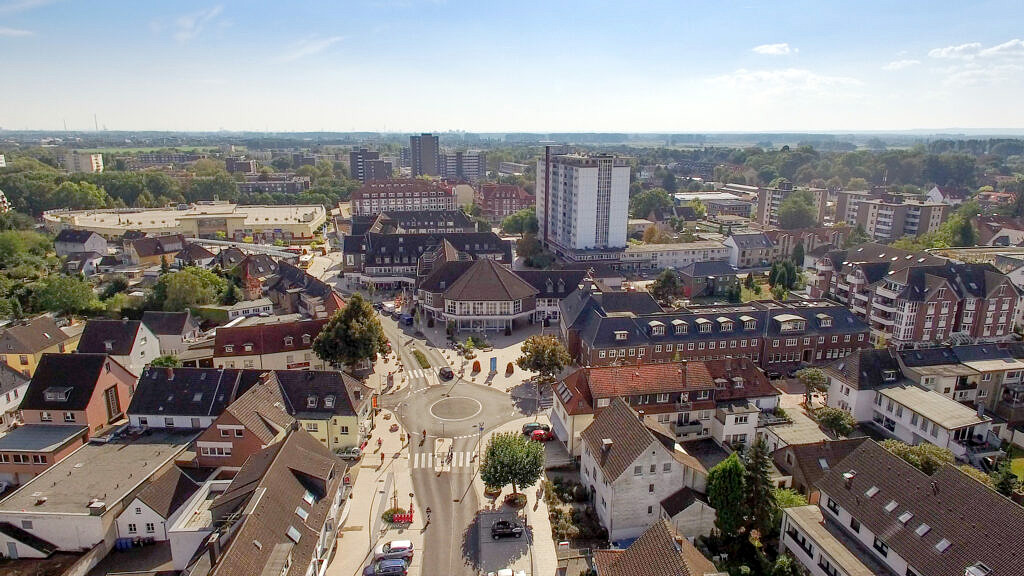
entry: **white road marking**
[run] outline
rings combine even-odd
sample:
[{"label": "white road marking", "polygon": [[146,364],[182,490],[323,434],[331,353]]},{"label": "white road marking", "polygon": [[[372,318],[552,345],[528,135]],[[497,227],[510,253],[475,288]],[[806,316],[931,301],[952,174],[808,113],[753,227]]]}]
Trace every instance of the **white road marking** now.
[{"label": "white road marking", "polygon": [[440,465],[441,471],[445,471],[449,468],[453,469],[471,467],[474,463],[475,451],[460,451],[452,453],[452,461],[449,467],[447,464],[447,453],[436,455],[430,452],[419,453],[415,454],[411,460],[411,468],[416,469],[435,469],[435,464]]}]

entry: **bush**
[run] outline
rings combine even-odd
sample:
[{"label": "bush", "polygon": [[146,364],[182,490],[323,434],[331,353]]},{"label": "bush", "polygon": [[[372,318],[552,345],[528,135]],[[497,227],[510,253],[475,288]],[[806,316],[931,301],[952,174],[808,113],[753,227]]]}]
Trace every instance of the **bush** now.
[{"label": "bush", "polygon": [[421,368],[428,368],[431,366],[430,363],[423,352],[418,350],[414,350],[413,354],[419,364]]},{"label": "bush", "polygon": [[405,514],[406,510],[400,507],[397,507],[386,510],[382,515],[382,518],[385,522],[392,523],[394,522],[394,517],[397,513],[397,515]]}]

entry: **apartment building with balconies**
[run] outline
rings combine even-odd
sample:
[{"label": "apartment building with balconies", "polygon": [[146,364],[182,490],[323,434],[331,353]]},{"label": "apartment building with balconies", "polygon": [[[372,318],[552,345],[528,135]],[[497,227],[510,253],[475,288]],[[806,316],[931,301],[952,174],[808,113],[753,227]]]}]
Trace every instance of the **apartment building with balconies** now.
[{"label": "apartment building with balconies", "polygon": [[1010,339],[1019,295],[1011,280],[990,264],[959,264],[924,253],[914,253],[872,243],[849,249],[830,252],[817,262],[810,287],[812,297],[829,297],[849,306],[850,310],[870,323],[873,343],[891,343],[900,348],[929,343],[939,344],[946,342],[961,343],[1001,341]]},{"label": "apartment building with balconies", "polygon": [[781,182],[777,188],[761,187],[757,189],[757,204],[754,219],[760,223],[775,226],[779,225],[779,210],[784,199],[798,191],[809,191],[813,197],[816,217],[816,222],[821,223],[824,217],[828,194],[828,190],[819,188],[799,188],[788,182]]}]

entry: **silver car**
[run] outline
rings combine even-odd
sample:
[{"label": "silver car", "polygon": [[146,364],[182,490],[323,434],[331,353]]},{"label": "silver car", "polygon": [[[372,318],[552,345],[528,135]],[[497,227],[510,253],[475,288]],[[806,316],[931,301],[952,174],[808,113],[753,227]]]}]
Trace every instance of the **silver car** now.
[{"label": "silver car", "polygon": [[379,544],[374,551],[374,560],[387,559],[402,559],[411,560],[414,554],[413,546],[410,540],[393,540],[395,541],[386,542]]}]

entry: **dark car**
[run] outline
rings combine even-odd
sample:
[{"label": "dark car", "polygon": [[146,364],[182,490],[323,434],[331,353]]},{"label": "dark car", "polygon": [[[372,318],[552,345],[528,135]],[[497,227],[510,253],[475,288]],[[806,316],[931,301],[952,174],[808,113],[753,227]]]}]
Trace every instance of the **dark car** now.
[{"label": "dark car", "polygon": [[502,538],[507,538],[512,537],[517,538],[521,538],[524,531],[522,526],[515,522],[507,520],[497,520],[491,527],[491,536],[493,540],[498,540]]},{"label": "dark car", "polygon": [[537,422],[530,422],[523,425],[522,430],[523,434],[528,436],[537,430],[550,431],[550,427],[548,425]]},{"label": "dark car", "polygon": [[438,374],[441,379],[446,380],[450,380],[454,377],[454,373],[451,368],[446,366],[439,369]]},{"label": "dark car", "polygon": [[765,373],[769,380],[776,380],[780,378],[781,378],[781,374],[779,372],[775,371],[769,371]]},{"label": "dark car", "polygon": [[382,559],[374,562],[364,568],[363,576],[405,576],[408,572],[408,565],[405,559]]}]

